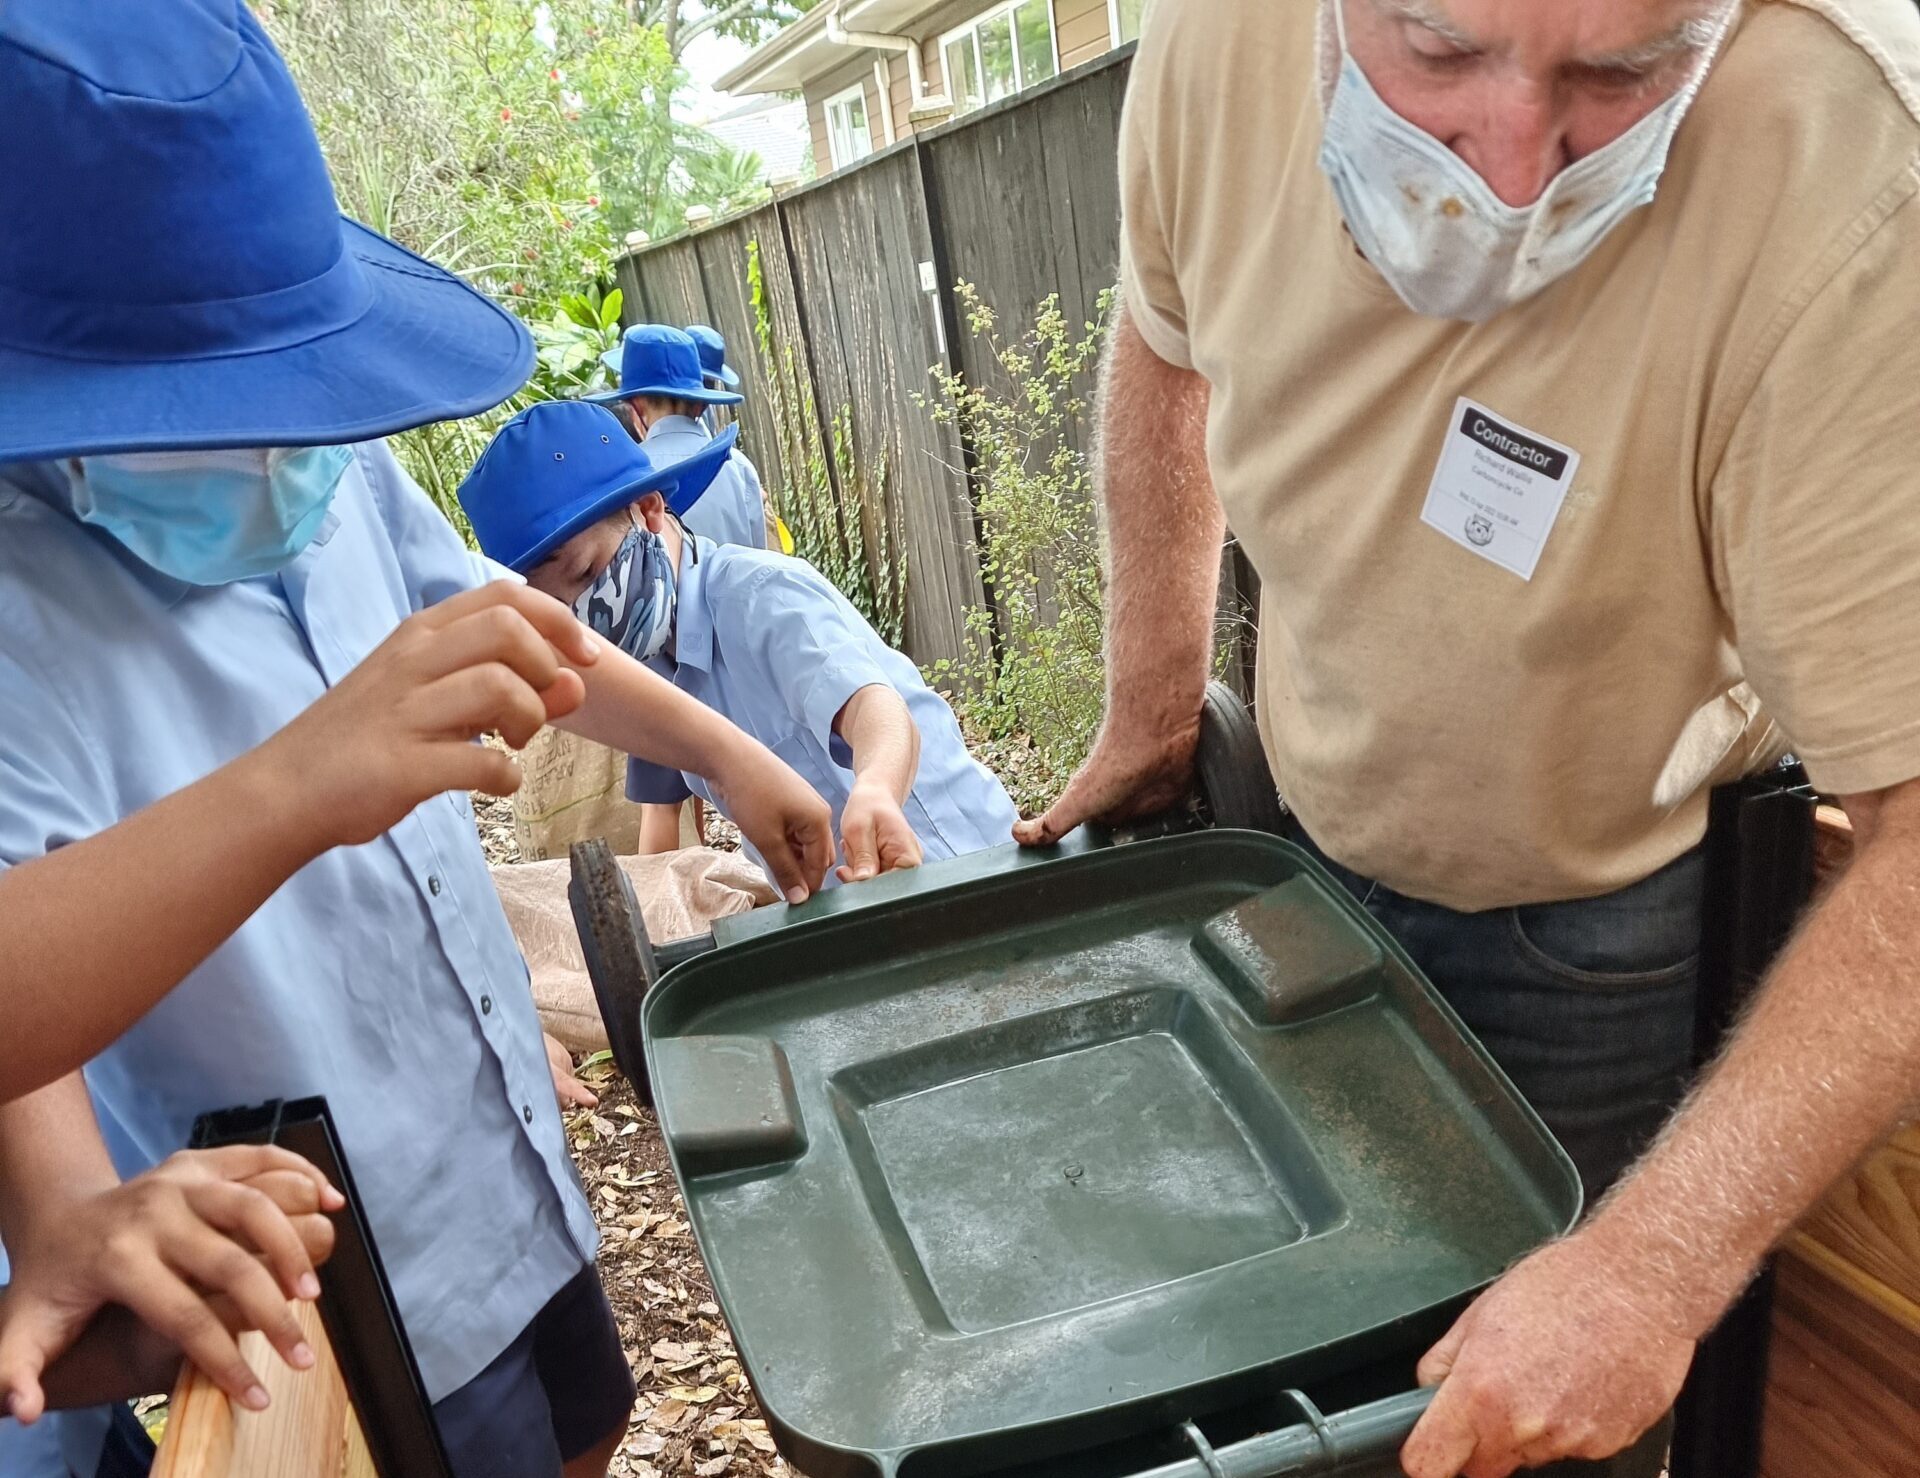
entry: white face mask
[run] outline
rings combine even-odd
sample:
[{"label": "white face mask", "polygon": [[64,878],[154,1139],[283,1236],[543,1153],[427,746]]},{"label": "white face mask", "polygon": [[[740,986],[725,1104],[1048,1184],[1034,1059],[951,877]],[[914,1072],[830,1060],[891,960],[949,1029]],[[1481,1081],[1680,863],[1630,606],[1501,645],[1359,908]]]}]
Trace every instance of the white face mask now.
[{"label": "white face mask", "polygon": [[1340,62],[1327,114],[1320,158],[1354,242],[1413,312],[1477,323],[1531,297],[1579,265],[1625,217],[1653,200],[1674,136],[1730,26],[1735,6],[1727,6],[1712,41],[1688,83],[1623,135],[1562,171],[1533,205],[1507,206],[1461,156],[1393,111],[1379,96],[1347,48],[1343,0],[1332,0]]}]

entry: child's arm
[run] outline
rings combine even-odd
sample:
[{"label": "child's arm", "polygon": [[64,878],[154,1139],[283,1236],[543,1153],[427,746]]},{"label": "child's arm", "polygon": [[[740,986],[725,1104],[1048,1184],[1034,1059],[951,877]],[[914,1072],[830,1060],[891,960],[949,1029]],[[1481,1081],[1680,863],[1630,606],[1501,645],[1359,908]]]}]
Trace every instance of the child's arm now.
[{"label": "child's arm", "polygon": [[[0,1108],[0,1231],[12,1262],[12,1281],[0,1296],[0,1407],[29,1422],[47,1405],[41,1377],[60,1375],[53,1394],[64,1402],[85,1397],[87,1384],[100,1377],[134,1379],[135,1367],[87,1357],[109,1334],[88,1332],[103,1307],[121,1305],[218,1381],[236,1400],[259,1409],[258,1380],[239,1354],[231,1329],[259,1328],[288,1362],[300,1369],[313,1363],[287,1300],[319,1296],[313,1270],[332,1250],[330,1213],[344,1200],[308,1162],[277,1146],[238,1146],[179,1154],[123,1185],[107,1157],[83,1082],[74,1075]],[[70,1350],[81,1355],[80,1368],[61,1366]]]},{"label": "child's arm", "polygon": [[833,728],[852,752],[854,779],[841,819],[842,841],[846,862],[837,871],[842,882],[860,881],[895,869],[917,867],[923,858],[922,848],[902,809],[917,776],[920,736],[905,702],[891,685],[871,684],[856,691],[835,717]]},{"label": "child's arm", "polygon": [[370,842],[434,794],[456,789],[511,794],[520,776],[509,757],[469,741],[492,729],[517,748],[580,700],[579,671],[588,671],[603,646],[559,604],[523,586],[501,583],[463,593],[408,619],[351,674],[279,734],[216,772],[94,836],[0,871],[0,1000],[9,1028],[0,1034],[0,1103],[31,1091],[80,1066],[122,1033],[240,926],[292,873],[332,846]]},{"label": "child's arm", "polygon": [[617,649],[607,647],[586,678],[586,697],[579,707],[558,723],[565,729],[667,768],[700,775],[708,781],[725,810],[764,859],[789,902],[802,902],[822,881],[833,856],[830,810],[822,799],[765,746]]}]

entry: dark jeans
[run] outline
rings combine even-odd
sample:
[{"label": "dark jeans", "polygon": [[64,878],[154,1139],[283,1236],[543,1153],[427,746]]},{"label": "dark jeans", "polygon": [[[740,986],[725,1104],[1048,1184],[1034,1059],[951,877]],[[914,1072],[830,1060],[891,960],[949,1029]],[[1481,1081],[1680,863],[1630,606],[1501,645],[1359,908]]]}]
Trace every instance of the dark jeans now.
[{"label": "dark jeans", "polygon": [[1579,1169],[1589,1206],[1638,1156],[1683,1094],[1691,1071],[1705,854],[1697,848],[1637,884],[1603,897],[1466,914],[1406,897],[1333,863],[1301,832],[1295,836],[1397,939],[1544,1120]]},{"label": "dark jeans", "polygon": [[[1691,1072],[1705,868],[1703,851],[1697,848],[1636,885],[1597,898],[1466,914],[1409,898],[1333,863],[1297,827],[1295,837],[1396,938],[1508,1075],[1576,1163],[1590,1207],[1644,1149],[1683,1094]],[[1605,1464],[1558,1463],[1542,1473],[1604,1475],[1608,1478],[1658,1478],[1664,1468],[1665,1435],[1652,1432],[1633,1452]]]}]

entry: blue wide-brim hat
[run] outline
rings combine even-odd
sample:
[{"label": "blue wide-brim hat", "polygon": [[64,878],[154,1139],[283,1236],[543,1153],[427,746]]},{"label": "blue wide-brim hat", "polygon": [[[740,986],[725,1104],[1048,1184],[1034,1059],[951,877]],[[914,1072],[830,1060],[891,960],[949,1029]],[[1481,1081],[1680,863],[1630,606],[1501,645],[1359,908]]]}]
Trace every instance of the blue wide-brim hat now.
[{"label": "blue wide-brim hat", "polygon": [[485,410],[514,393],[533,369],[533,341],[515,318],[455,277],[340,214],[313,129],[287,66],[242,0],[7,0],[0,4],[0,87],[8,145],[0,169],[0,462],[129,451],[346,444]]},{"label": "blue wide-brim hat", "polygon": [[707,387],[701,366],[698,348],[688,333],[669,325],[638,325],[627,330],[618,349],[605,352],[601,361],[618,375],[618,388],[584,398],[602,405],[639,396],[685,399],[711,405],[738,405],[744,400],[740,395]]},{"label": "blue wide-brim hat", "polygon": [[741,383],[739,375],[726,362],[726,346],[724,338],[716,329],[705,325],[689,325],[685,331],[695,342],[703,374],[708,380],[717,380],[728,389],[736,389]]},{"label": "blue wide-brim hat", "polygon": [[671,512],[682,516],[710,486],[737,440],[738,428],[730,426],[693,456],[658,465],[609,410],[579,400],[542,402],[529,407],[501,428],[456,493],[485,555],[524,575],[574,535],[652,491],[662,493]]}]

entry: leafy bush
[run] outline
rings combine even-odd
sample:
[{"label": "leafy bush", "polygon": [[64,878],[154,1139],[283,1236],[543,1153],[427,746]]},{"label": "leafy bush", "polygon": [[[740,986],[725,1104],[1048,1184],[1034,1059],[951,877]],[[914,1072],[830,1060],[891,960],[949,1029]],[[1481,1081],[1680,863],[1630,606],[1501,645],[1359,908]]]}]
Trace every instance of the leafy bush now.
[{"label": "leafy bush", "polygon": [[[938,422],[957,427],[972,459],[982,571],[989,605],[967,615],[977,654],[967,660],[937,664],[928,675],[950,698],[978,752],[1004,782],[1023,812],[1044,809],[1086,758],[1104,712],[1106,667],[1103,546],[1089,454],[1094,432],[1086,387],[1098,366],[1109,325],[1113,293],[1100,295],[1093,320],[1071,329],[1054,295],[1041,305],[1032,328],[1010,343],[1001,338],[997,317],[969,283],[955,285],[968,330],[987,347],[997,372],[995,385],[979,385],[935,367],[936,395],[919,398]],[[1253,628],[1247,611],[1227,608],[1217,617],[1215,675],[1236,661]]]},{"label": "leafy bush", "polygon": [[1112,294],[1100,297],[1094,320],[1073,333],[1054,295],[1043,303],[1032,328],[1011,344],[1000,337],[996,315],[964,281],[956,289],[969,331],[987,346],[999,372],[999,388],[975,384],[935,367],[936,396],[919,398],[938,422],[956,426],[972,456],[981,563],[989,604],[968,614],[977,656],[936,665],[929,675],[950,696],[964,724],[1024,809],[1038,809],[1052,799],[1086,756],[1102,714],[1104,690],[1104,607],[1100,541],[1088,456],[1077,446],[1091,434],[1084,387],[1099,357],[1107,328]]},{"label": "leafy bush", "polygon": [[393,439],[402,462],[464,531],[453,492],[497,426],[527,403],[594,388],[589,340],[610,330],[599,295],[629,229],[660,235],[677,228],[689,203],[737,207],[745,189],[741,157],[671,115],[672,96],[684,78],[660,24],[636,24],[626,0],[252,0],[299,80],[346,213],[459,274],[533,326],[542,346],[531,384],[508,405],[467,422],[423,428]]}]

